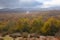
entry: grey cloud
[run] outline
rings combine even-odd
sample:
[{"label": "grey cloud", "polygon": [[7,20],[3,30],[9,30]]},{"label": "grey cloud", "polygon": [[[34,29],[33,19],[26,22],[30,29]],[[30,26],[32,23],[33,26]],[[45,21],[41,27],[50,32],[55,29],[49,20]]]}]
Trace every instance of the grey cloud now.
[{"label": "grey cloud", "polygon": [[18,7],[19,5],[19,0],[0,0],[0,6],[7,7]]},{"label": "grey cloud", "polygon": [[0,0],[0,7],[9,8],[14,8],[25,7],[34,7],[40,5],[42,5],[42,3],[39,3],[35,1],[30,3],[26,3],[25,1],[25,3],[21,2],[18,1],[20,0]]}]

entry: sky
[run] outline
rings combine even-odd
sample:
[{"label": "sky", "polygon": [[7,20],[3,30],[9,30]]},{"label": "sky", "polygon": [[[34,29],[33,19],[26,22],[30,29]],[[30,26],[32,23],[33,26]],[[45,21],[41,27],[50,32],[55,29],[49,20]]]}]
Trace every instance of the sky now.
[{"label": "sky", "polygon": [[0,9],[8,8],[12,9],[17,8],[46,8],[55,7],[59,7],[60,5],[60,0],[0,0]]}]

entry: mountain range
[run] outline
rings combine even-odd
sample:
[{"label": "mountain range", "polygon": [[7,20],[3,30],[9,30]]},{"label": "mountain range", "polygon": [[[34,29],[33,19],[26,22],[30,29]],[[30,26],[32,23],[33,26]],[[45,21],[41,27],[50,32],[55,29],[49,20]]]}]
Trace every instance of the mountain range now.
[{"label": "mountain range", "polygon": [[60,7],[53,7],[49,8],[18,8],[12,9],[8,8],[0,9],[0,12],[21,12],[32,11],[44,11],[55,10],[60,10]]}]

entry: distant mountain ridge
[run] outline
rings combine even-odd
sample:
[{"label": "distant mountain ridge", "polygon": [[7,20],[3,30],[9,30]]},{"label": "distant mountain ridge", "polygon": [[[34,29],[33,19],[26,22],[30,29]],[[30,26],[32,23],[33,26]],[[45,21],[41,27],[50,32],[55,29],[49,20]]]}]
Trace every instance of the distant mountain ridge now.
[{"label": "distant mountain ridge", "polygon": [[49,8],[18,8],[12,9],[8,8],[0,9],[0,12],[21,12],[32,11],[44,11],[55,10],[60,10],[60,7],[53,7]]}]

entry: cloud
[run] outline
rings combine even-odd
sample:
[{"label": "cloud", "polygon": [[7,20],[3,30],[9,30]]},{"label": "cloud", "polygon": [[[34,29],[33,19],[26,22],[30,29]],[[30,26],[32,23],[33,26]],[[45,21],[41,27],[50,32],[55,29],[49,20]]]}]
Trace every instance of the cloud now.
[{"label": "cloud", "polygon": [[7,8],[50,8],[51,7],[60,6],[60,0],[0,0],[0,9]]},{"label": "cloud", "polygon": [[34,0],[20,0],[20,7],[28,8],[32,8],[38,6],[38,5],[42,5],[43,4]]},{"label": "cloud", "polygon": [[34,0],[0,0],[0,9],[1,7],[4,8],[30,8],[35,7],[39,5],[42,5],[42,3],[40,3]]},{"label": "cloud", "polygon": [[41,2],[44,4],[40,7],[42,8],[46,8],[53,7],[60,6],[60,0],[49,0],[51,1],[47,1]]},{"label": "cloud", "polygon": [[[60,0],[20,0],[21,1],[21,3],[25,3],[23,5],[33,6],[34,8],[50,8],[50,7],[56,7],[56,6],[60,6]],[[35,7],[34,7],[34,1],[36,4],[35,4]],[[41,3],[41,5],[38,4]],[[37,2],[37,3],[36,2]],[[33,4],[33,5],[32,5]]]},{"label": "cloud", "polygon": [[28,2],[29,3],[35,1],[33,0],[18,0],[21,2]]},{"label": "cloud", "polygon": [[60,0],[52,0],[49,2],[46,3],[53,6],[57,6],[60,5]]},{"label": "cloud", "polygon": [[19,0],[0,0],[0,7],[7,8],[12,8],[19,7]]}]

